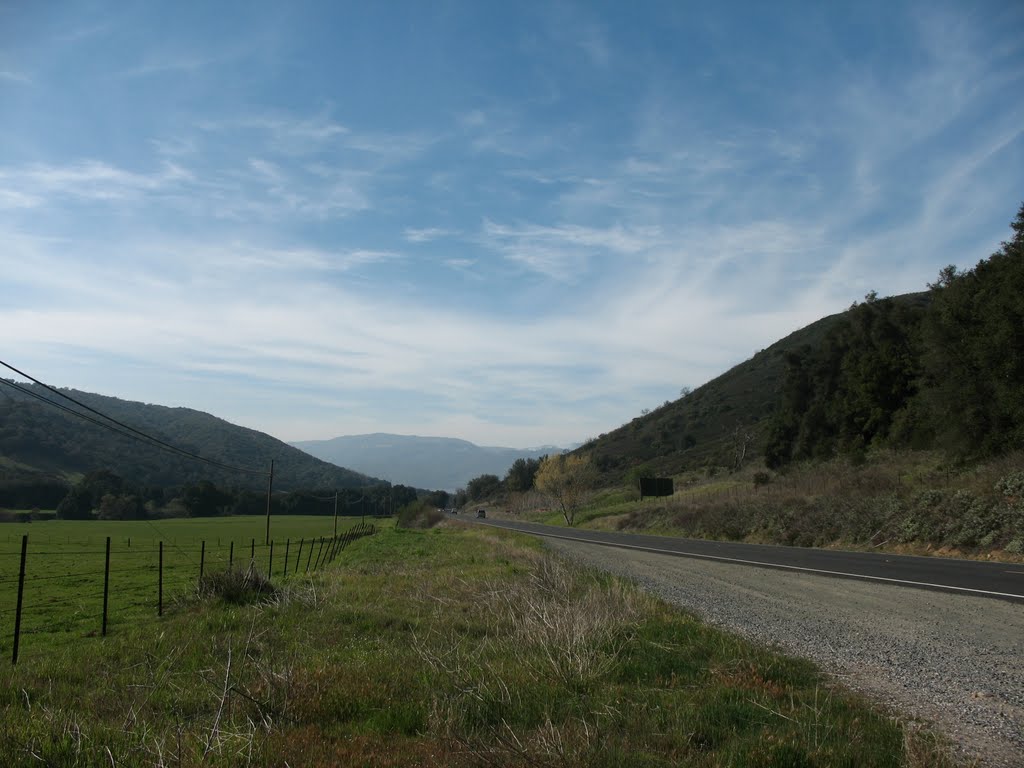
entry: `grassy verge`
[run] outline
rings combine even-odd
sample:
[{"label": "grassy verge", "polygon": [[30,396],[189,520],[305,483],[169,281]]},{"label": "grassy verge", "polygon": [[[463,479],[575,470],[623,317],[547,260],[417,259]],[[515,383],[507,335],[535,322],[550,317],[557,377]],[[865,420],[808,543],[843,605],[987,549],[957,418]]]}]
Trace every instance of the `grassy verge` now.
[{"label": "grassy verge", "polygon": [[948,764],[932,738],[827,682],[809,663],[780,656],[706,626],[612,577],[586,572],[545,555],[534,542],[505,532],[451,524],[428,531],[390,529],[352,544],[324,573],[264,589],[247,604],[199,596],[180,602],[161,621],[44,655],[31,655],[16,668],[0,672],[0,753],[10,766],[376,765],[741,766],[899,766]]},{"label": "grassy verge", "polygon": [[[576,517],[580,527],[788,545],[882,550],[920,554],[939,554],[1024,561],[1024,453],[966,467],[944,465],[937,454],[879,452],[858,465],[842,459],[793,467],[782,475],[752,469],[709,477],[697,471],[675,477],[676,493],[671,497],[640,500],[636,490],[601,490]],[[516,516],[538,522],[564,524],[560,515],[549,510],[526,508]]]}]

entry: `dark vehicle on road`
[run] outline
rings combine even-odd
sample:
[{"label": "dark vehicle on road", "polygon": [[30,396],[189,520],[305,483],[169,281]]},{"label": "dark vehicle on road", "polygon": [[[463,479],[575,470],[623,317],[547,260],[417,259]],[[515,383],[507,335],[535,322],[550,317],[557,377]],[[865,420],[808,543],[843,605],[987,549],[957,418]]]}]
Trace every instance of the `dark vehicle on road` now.
[{"label": "dark vehicle on road", "polygon": [[477,518],[484,518],[486,517],[486,513],[484,509],[478,509],[477,512]]}]

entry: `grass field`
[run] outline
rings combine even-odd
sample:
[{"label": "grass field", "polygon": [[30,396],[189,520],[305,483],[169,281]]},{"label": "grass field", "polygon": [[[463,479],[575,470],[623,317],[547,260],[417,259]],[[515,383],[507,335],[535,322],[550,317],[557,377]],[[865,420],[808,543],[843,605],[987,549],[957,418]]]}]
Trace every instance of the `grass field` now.
[{"label": "grass field", "polygon": [[[334,518],[325,516],[281,516],[270,520],[274,549],[264,545],[266,526],[265,517],[241,517],[174,519],[155,521],[41,521],[0,526],[0,659],[7,661],[11,656],[22,535],[28,534],[28,543],[20,655],[50,653],[55,645],[73,643],[101,632],[106,536],[112,538],[108,611],[108,632],[117,632],[126,624],[155,619],[159,608],[159,544],[163,542],[163,599],[165,607],[196,588],[201,565],[206,574],[225,569],[230,562],[244,569],[252,559],[257,569],[265,573],[272,565],[275,576],[282,578],[287,560],[289,574],[315,565],[317,554],[322,555],[319,539],[334,536]],[[339,534],[359,522],[359,518],[339,518]]]},{"label": "grass field", "polygon": [[830,683],[809,663],[778,655],[700,623],[619,580],[578,569],[544,554],[537,542],[506,532],[450,522],[430,531],[390,529],[354,542],[328,569],[289,580],[267,601],[240,606],[197,597],[181,602],[159,622],[129,626],[103,640],[67,645],[47,656],[30,656],[16,667],[0,667],[0,751],[9,766],[337,766],[755,766],[949,766],[932,737]]}]

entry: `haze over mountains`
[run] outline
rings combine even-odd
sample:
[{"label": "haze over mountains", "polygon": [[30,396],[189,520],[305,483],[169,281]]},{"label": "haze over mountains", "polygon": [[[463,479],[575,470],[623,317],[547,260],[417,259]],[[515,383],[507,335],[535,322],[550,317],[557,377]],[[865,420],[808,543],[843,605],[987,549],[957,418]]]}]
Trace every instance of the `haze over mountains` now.
[{"label": "haze over mountains", "polygon": [[375,433],[362,435],[342,436],[333,439],[293,442],[291,445],[322,460],[397,483],[421,488],[453,491],[466,485],[469,480],[483,474],[495,474],[501,479],[517,458],[536,458],[563,450],[554,446],[523,449],[479,446],[465,440],[442,437],[425,437]]}]

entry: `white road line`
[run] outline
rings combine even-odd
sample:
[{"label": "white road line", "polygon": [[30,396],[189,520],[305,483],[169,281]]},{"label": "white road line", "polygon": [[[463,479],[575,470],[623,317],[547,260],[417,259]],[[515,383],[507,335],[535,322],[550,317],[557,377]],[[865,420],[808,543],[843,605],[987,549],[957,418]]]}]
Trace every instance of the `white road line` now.
[{"label": "white road line", "polygon": [[711,555],[656,548],[645,546],[595,540],[495,525],[494,526],[525,533],[586,543],[632,549],[679,556],[692,557],[766,567],[786,569],[805,572],[872,580],[898,584],[957,591],[981,595],[1024,600],[1024,594],[1007,593],[926,582],[922,582],[847,572],[819,569],[790,565]]}]

